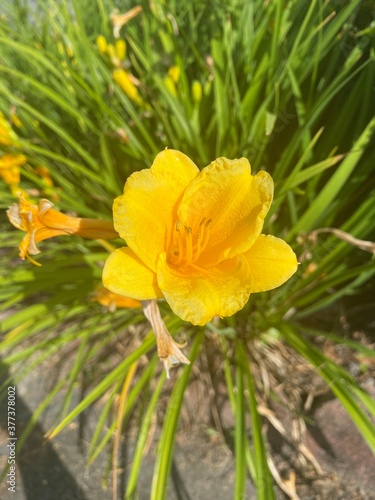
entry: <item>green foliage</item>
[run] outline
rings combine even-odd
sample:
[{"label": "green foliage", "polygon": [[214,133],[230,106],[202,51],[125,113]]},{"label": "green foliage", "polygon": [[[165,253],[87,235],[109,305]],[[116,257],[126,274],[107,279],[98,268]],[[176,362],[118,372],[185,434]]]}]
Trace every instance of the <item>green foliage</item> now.
[{"label": "green foliage", "polygon": [[[364,240],[373,238],[375,226],[374,137],[375,39],[363,0],[349,2],[232,0],[140,2],[144,10],[120,29],[121,37],[127,42],[127,58],[118,64],[131,75],[142,101],[136,101],[115,83],[111,74],[116,67],[108,53],[102,54],[96,44],[97,35],[104,35],[109,43],[115,44],[109,15],[115,6],[126,12],[133,2],[75,0],[30,2],[8,0],[0,17],[0,109],[8,120],[15,114],[13,127],[20,143],[0,146],[2,152],[27,155],[27,163],[21,170],[21,187],[36,198],[51,197],[61,211],[110,220],[112,200],[121,193],[126,179],[132,172],[150,166],[155,155],[166,147],[181,150],[202,168],[218,156],[249,158],[254,172],[265,168],[275,179],[275,200],[264,231],[286,238],[298,254],[301,268],[289,282],[275,291],[253,295],[245,308],[234,317],[208,326],[207,332],[188,330],[191,365],[172,373],[176,383],[169,397],[156,459],[151,498],[165,498],[180,413],[193,368],[199,365],[200,354],[214,339],[221,345],[222,365],[235,419],[234,439],[236,466],[235,498],[245,498],[246,474],[253,476],[260,500],[275,497],[267,461],[267,447],[257,407],[257,391],[251,354],[254,337],[267,344],[272,331],[316,369],[342,403],[370,447],[375,450],[374,403],[351,375],[315,347],[313,340],[317,332],[311,326],[315,314],[362,289],[375,274],[374,258],[332,235],[319,236],[318,243],[308,238],[308,232],[321,227],[336,227]],[[3,212],[1,217],[0,248],[4,268],[0,280],[1,312],[10,312],[1,323],[0,351],[6,364],[12,365],[16,382],[54,353],[75,358],[72,370],[67,379],[61,379],[36,412],[22,440],[59,391],[64,391],[65,401],[52,435],[56,434],[105,393],[108,398],[90,445],[89,464],[112,439],[116,421],[102,437],[105,422],[131,366],[147,354],[150,364],[138,370],[124,408],[123,423],[137,414],[139,433],[125,498],[133,499],[152,418],[164,389],[165,376],[161,374],[154,348],[154,336],[143,327],[144,318],[138,309],[119,309],[112,314],[90,299],[101,282],[101,269],[108,252],[103,242],[61,237],[41,243],[40,268],[18,260],[17,248],[22,236],[9,225]],[[96,367],[88,374],[91,389],[77,406],[71,404],[72,390],[84,366]],[[171,334],[186,331],[186,325],[163,304],[163,314]],[[128,354],[122,361],[112,354],[117,337],[127,344]],[[0,180],[2,210],[15,201],[5,183]],[[135,327],[144,328],[143,344],[134,346],[127,331]],[[338,343],[346,342],[331,331],[320,329],[318,334]],[[167,85],[168,70],[175,65],[179,70],[178,81]],[[54,185],[48,184],[36,168],[46,166]],[[366,349],[351,339],[346,343],[354,350]],[[246,413],[251,416],[251,437],[246,426]]]}]

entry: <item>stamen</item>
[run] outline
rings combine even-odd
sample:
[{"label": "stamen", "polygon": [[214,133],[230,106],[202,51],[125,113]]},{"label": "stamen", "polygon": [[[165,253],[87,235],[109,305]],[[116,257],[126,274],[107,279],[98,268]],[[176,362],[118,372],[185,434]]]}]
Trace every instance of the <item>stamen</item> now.
[{"label": "stamen", "polygon": [[186,244],[186,257],[185,255],[186,264],[188,265],[192,263],[193,253],[193,249],[192,232],[192,228],[190,227],[185,226],[186,233],[186,240],[185,238]]},{"label": "stamen", "polygon": [[180,225],[180,221],[177,221],[178,225],[178,230],[177,227],[177,223],[176,225],[176,229],[178,233],[177,237],[178,239],[178,255],[176,264],[180,264],[183,258],[183,250],[184,252],[183,245],[183,235],[179,229]]},{"label": "stamen", "polygon": [[204,251],[208,243],[210,233],[210,229],[209,227],[212,221],[212,219],[208,219],[204,226],[205,230],[203,234],[203,237],[201,243],[200,253]]},{"label": "stamen", "polygon": [[205,216],[200,223],[201,231],[198,233],[197,238],[197,243],[195,248],[193,262],[194,262],[198,259],[200,255],[204,250],[207,245],[210,233],[209,228],[210,223],[211,225],[212,219],[208,219],[207,221]]}]

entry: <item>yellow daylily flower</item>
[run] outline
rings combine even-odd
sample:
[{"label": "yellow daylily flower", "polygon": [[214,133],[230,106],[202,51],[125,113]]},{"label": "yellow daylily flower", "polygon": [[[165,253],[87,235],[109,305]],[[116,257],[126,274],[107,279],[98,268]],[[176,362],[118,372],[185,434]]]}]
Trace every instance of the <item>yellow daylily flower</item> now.
[{"label": "yellow daylily flower", "polygon": [[0,177],[8,184],[12,186],[18,186],[20,179],[20,167],[24,165],[27,161],[25,156],[21,155],[5,154],[0,159]]},{"label": "yellow daylily flower", "polygon": [[297,259],[291,247],[281,239],[261,233],[265,217],[271,204],[273,196],[273,182],[271,176],[262,170],[252,177],[248,160],[244,158],[232,160],[220,157],[201,171],[184,153],[167,149],[157,155],[151,168],[133,173],[126,182],[123,194],[114,201],[114,227],[129,246],[115,250],[108,258],[103,269],[103,285],[113,292],[140,300],[151,300],[164,297],[176,315],[196,325],[204,325],[215,316],[230,316],[244,307],[251,293],[269,290],[281,285],[293,275],[297,268]]},{"label": "yellow daylily flower", "polygon": [[137,308],[141,307],[140,301],[130,298],[111,292],[103,286],[98,287],[92,300],[98,302],[112,312],[119,308]]},{"label": "yellow daylily flower", "polygon": [[132,100],[140,105],[144,104],[142,98],[135,84],[134,84],[132,76],[122,69],[117,69],[113,71],[113,77],[114,81],[118,84],[125,94]]},{"label": "yellow daylily flower", "polygon": [[39,242],[55,236],[66,235],[76,235],[90,239],[115,239],[118,235],[111,222],[102,220],[81,218],[69,216],[52,209],[53,203],[46,199],[40,199],[38,206],[32,204],[28,201],[23,193],[20,193],[20,203],[12,205],[7,212],[8,218],[12,225],[21,230],[27,233],[23,239],[19,247],[19,255],[23,260],[29,255],[34,255],[40,253],[36,245]]}]

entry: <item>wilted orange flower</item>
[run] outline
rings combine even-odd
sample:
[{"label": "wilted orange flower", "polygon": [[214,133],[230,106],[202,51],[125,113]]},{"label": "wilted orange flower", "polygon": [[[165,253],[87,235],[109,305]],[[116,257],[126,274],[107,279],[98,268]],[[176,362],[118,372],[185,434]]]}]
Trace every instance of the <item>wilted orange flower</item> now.
[{"label": "wilted orange flower", "polygon": [[112,22],[113,26],[113,33],[115,38],[119,38],[120,34],[120,31],[123,25],[125,24],[137,15],[142,11],[142,7],[141,6],[137,6],[122,14],[118,14],[116,10],[115,11],[111,13],[110,18]]},{"label": "wilted orange flower", "polygon": [[113,239],[119,237],[111,222],[102,220],[81,218],[68,216],[52,209],[53,203],[46,199],[40,200],[38,206],[31,204],[26,198],[23,193],[20,193],[20,203],[12,205],[7,212],[9,220],[15,227],[27,233],[23,239],[19,247],[19,255],[24,260],[26,256],[40,253],[36,245],[39,242],[55,236],[66,235],[76,235],[90,239]]},{"label": "wilted orange flower", "polygon": [[103,285],[113,292],[140,300],[150,300],[164,297],[174,312],[183,319],[197,325],[204,325],[215,316],[230,316],[244,307],[251,293],[269,290],[281,285],[293,275],[297,268],[297,259],[289,245],[279,238],[261,233],[265,217],[271,204],[273,196],[273,182],[271,176],[263,171],[252,177],[248,160],[244,158],[232,160],[219,158],[200,171],[190,159],[179,151],[165,150],[157,155],[151,168],[136,172],[129,177],[124,188],[124,193],[115,200],[113,210],[115,228],[128,246],[115,250],[107,259],[103,272]]},{"label": "wilted orange flower", "polygon": [[101,286],[96,289],[93,300],[98,302],[102,305],[108,308],[109,311],[113,312],[119,308],[137,308],[141,307],[140,301],[130,298],[111,292],[103,286]]}]

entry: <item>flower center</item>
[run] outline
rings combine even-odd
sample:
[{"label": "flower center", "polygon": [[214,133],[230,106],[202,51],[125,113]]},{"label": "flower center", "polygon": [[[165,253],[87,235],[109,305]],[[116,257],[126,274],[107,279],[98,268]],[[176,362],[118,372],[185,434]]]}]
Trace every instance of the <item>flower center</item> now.
[{"label": "flower center", "polygon": [[206,247],[209,239],[211,219],[204,217],[199,224],[198,227],[193,230],[190,226],[182,225],[180,219],[178,219],[172,232],[171,244],[169,248],[168,257],[169,263],[174,266],[188,266],[196,262],[199,257]]}]

